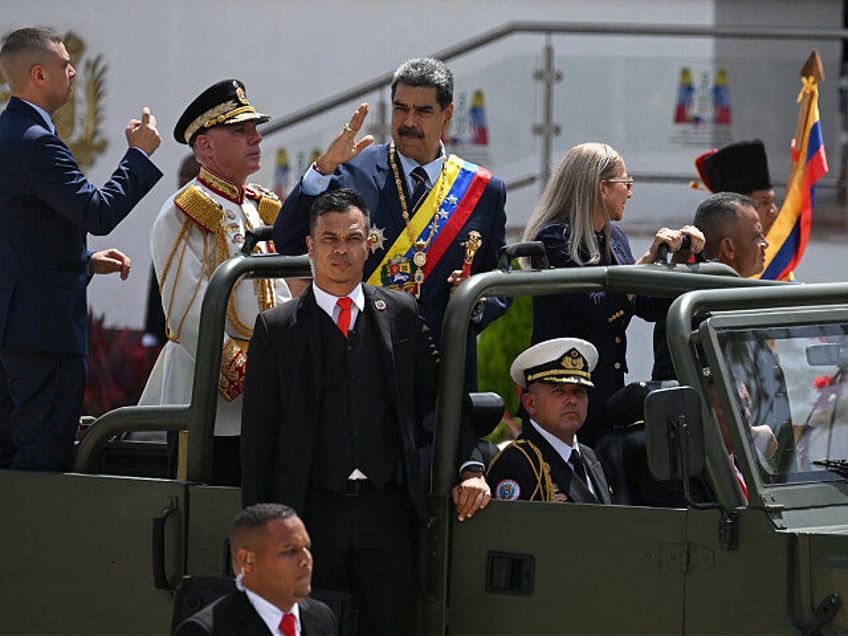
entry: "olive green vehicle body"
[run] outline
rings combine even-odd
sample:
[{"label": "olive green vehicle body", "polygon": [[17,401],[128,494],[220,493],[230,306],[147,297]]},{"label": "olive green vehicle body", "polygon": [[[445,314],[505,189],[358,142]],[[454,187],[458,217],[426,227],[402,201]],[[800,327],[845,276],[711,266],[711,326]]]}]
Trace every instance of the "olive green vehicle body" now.
[{"label": "olive green vehicle body", "polygon": [[[844,476],[774,483],[764,478],[745,436],[722,358],[721,320],[737,335],[797,320],[848,323],[848,285],[790,285],[741,280],[721,265],[681,266],[650,265],[541,271],[490,272],[472,277],[455,292],[445,316],[432,471],[431,518],[423,555],[423,632],[459,634],[775,634],[814,633],[815,613],[819,610],[822,634],[848,632],[848,608],[838,606],[848,595],[848,482]],[[704,460],[717,505],[705,509],[494,501],[471,519],[458,523],[448,493],[455,480],[467,323],[478,298],[494,295],[514,296],[597,290],[679,296],[669,313],[668,340],[679,380],[699,395],[699,414],[687,413],[692,431],[702,431],[703,443],[694,443],[687,457]],[[74,472],[59,474],[0,471],[0,495],[5,519],[0,527],[5,575],[0,586],[0,633],[165,634],[170,630],[174,592],[183,576],[224,576],[227,572],[226,536],[241,502],[239,489],[205,486],[210,472],[215,397],[226,302],[233,284],[243,276],[303,276],[309,273],[306,257],[239,257],[222,265],[212,277],[204,302],[192,404],[166,407],[125,407],[102,416],[90,427],[76,450]],[[114,440],[117,432],[189,429],[187,480],[161,479],[164,463],[161,445]],[[737,462],[748,483],[747,503],[728,461],[701,371],[706,358],[738,449]],[[842,420],[834,435],[848,436],[848,422]],[[673,400],[660,413],[673,417]],[[647,421],[655,432],[668,424]]]}]

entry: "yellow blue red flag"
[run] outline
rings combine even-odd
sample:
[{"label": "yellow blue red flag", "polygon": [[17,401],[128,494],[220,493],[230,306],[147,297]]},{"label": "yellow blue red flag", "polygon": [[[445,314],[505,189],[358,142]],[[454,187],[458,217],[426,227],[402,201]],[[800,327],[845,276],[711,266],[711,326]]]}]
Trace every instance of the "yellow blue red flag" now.
[{"label": "yellow blue red flag", "polygon": [[809,238],[813,210],[815,203],[815,184],[828,171],[818,106],[818,82],[824,79],[823,67],[817,51],[813,51],[801,71],[802,88],[797,101],[801,104],[795,137],[791,144],[791,164],[785,199],[777,218],[767,236],[769,246],[766,251],[765,268],[759,278],[775,280],[789,280],[794,269],[801,260]]}]

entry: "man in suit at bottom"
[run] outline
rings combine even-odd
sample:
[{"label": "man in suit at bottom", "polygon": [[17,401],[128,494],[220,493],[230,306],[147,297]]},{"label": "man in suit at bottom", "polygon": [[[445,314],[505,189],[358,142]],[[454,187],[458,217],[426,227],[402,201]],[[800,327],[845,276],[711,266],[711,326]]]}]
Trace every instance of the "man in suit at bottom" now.
[{"label": "man in suit at bottom", "polygon": [[245,508],[236,518],[230,539],[231,558],[234,571],[238,573],[235,590],[182,622],[173,633],[177,636],[202,635],[206,636],[255,635],[311,636],[337,634],[336,623],[332,610],[322,602],[308,598],[311,588],[312,559],[309,536],[303,523],[292,508],[279,504],[262,503]]},{"label": "man in suit at bottom", "polygon": [[[358,614],[358,634],[410,634],[416,631],[418,609],[417,544],[419,529],[428,518],[425,479],[418,455],[431,434],[422,424],[434,405],[438,355],[412,295],[362,283],[362,270],[368,255],[368,210],[362,196],[352,189],[338,189],[321,194],[311,206],[307,244],[315,275],[312,285],[294,301],[262,313],[256,319],[247,367],[242,417],[242,495],[244,506],[260,501],[279,501],[300,511],[312,534],[316,565],[314,581],[317,588],[350,592]],[[470,425],[464,432],[459,457],[469,459],[458,468],[463,482],[451,491],[460,521],[488,504],[490,495]]]},{"label": "man in suit at bottom", "polygon": [[577,338],[557,338],[539,343],[522,352],[513,362],[510,372],[513,379],[523,391],[521,402],[527,413],[521,436],[492,460],[487,477],[489,482],[494,484],[495,497],[499,499],[611,504],[611,493],[602,467],[591,448],[577,442],[577,432],[585,421],[588,407],[588,389],[593,387],[591,372],[597,363],[599,353],[591,343]]}]

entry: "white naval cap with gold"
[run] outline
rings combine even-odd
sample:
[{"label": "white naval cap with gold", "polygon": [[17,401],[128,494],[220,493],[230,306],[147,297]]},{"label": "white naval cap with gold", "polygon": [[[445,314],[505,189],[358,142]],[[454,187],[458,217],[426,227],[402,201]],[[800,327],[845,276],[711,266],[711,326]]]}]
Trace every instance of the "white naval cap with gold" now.
[{"label": "white naval cap with gold", "polygon": [[590,342],[576,338],[558,338],[541,342],[532,346],[517,356],[510,368],[510,375],[517,385],[523,388],[534,382],[561,383],[571,383],[594,387],[590,376],[598,361],[598,351]]},{"label": "white naval cap with gold", "polygon": [[248,102],[244,84],[237,79],[228,79],[216,83],[205,90],[187,107],[174,128],[174,137],[179,144],[191,144],[194,136],[203,130],[220,125],[231,125],[247,121],[266,122],[270,120],[270,116],[260,113]]}]

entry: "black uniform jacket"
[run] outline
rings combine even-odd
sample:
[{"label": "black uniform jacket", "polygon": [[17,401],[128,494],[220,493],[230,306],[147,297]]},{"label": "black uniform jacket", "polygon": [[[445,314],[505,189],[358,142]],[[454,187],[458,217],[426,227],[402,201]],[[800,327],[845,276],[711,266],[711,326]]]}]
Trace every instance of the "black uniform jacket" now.
[{"label": "black uniform jacket", "polygon": [[583,482],[575,477],[573,471],[560,455],[539,433],[529,421],[525,421],[522,435],[492,460],[486,477],[496,498],[542,501],[561,501],[583,503],[612,503],[610,491],[602,466],[590,447],[579,444],[579,449],[596,494],[591,491]]}]

